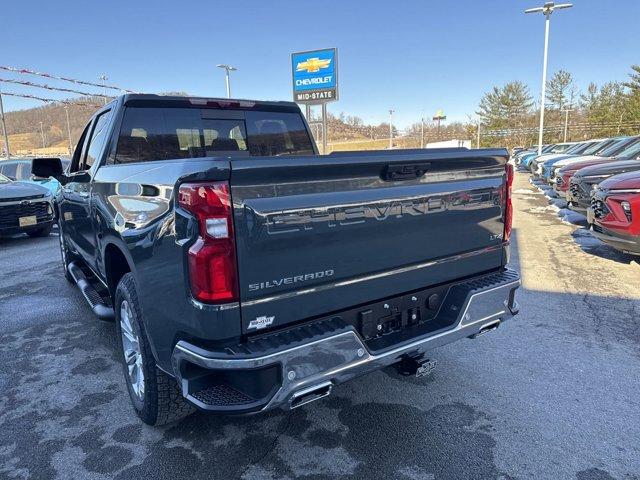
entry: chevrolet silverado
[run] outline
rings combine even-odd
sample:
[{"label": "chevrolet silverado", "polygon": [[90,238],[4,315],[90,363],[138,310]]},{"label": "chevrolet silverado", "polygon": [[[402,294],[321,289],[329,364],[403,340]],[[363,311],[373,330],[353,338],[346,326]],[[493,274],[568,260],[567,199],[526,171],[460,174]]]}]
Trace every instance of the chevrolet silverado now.
[{"label": "chevrolet silverado", "polygon": [[295,408],[328,395],[336,384],[393,364],[403,374],[420,375],[433,369],[428,350],[467,337],[473,338],[493,330],[518,312],[514,294],[520,283],[518,274],[507,267],[512,214],[511,189],[513,174],[506,149],[450,149],[342,152],[319,156],[303,114],[294,103],[127,94],[97,110],[82,134],[67,173],[56,159],[34,159],[34,174],[57,179],[62,185],[55,202],[64,275],[78,286],[98,319],[114,320],[126,384],[135,411],[145,423],[156,425],[176,420],[196,408],[210,412],[248,414],[278,407]]}]

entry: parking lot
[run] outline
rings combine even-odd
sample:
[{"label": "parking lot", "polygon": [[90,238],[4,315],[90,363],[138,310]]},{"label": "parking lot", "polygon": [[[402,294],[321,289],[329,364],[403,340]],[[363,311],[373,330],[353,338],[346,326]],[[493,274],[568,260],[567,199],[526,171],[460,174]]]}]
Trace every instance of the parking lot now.
[{"label": "parking lot", "polygon": [[522,273],[523,286],[519,291],[520,315],[490,335],[455,343],[432,352],[439,368],[427,379],[405,379],[390,371],[381,371],[336,388],[332,397],[291,412],[279,411],[258,416],[222,418],[196,413],[180,423],[161,428],[144,426],[132,412],[114,349],[114,325],[95,320],[79,291],[62,277],[55,229],[47,239],[14,238],[0,239],[0,389],[0,478],[92,479],[237,478],[401,478],[412,479],[529,478],[579,479],[640,478],[640,331],[640,266],[637,261],[600,243],[579,225],[582,219],[565,211],[528,182],[527,175],[517,174],[514,186],[515,221],[511,264]]}]

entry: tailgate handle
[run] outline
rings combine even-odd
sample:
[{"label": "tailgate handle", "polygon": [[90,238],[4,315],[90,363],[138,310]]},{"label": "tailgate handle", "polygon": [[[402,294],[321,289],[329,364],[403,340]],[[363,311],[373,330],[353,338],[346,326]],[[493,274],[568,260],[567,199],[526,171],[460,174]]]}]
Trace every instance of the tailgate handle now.
[{"label": "tailgate handle", "polygon": [[382,178],[387,181],[398,181],[409,180],[419,178],[426,174],[430,166],[430,163],[423,163],[417,164],[399,164],[387,165],[384,170]]}]

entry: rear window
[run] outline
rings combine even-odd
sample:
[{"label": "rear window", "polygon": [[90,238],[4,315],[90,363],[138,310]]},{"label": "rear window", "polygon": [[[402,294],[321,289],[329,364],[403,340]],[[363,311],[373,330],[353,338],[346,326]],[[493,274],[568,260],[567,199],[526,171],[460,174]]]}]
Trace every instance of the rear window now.
[{"label": "rear window", "polygon": [[299,114],[283,112],[262,112],[230,110],[203,110],[191,108],[135,108],[126,109],[116,150],[116,163],[141,162],[145,161],[216,156],[269,156],[289,154],[312,154],[313,150],[303,122]]},{"label": "rear window", "polygon": [[300,115],[296,113],[274,112],[246,111],[246,119],[250,154],[254,156],[270,156],[288,154],[295,154],[310,155],[314,153],[308,133]]}]

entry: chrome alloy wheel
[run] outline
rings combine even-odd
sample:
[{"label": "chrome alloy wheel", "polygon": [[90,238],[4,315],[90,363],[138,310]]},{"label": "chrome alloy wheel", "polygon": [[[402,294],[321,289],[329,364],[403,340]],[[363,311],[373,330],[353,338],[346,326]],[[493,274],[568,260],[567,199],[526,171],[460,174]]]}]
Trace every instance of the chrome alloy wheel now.
[{"label": "chrome alloy wheel", "polygon": [[131,386],[135,394],[140,400],[144,400],[144,377],[143,362],[140,341],[135,325],[131,308],[127,300],[123,300],[120,306],[120,319],[121,337],[123,348],[124,357],[128,373]]}]

